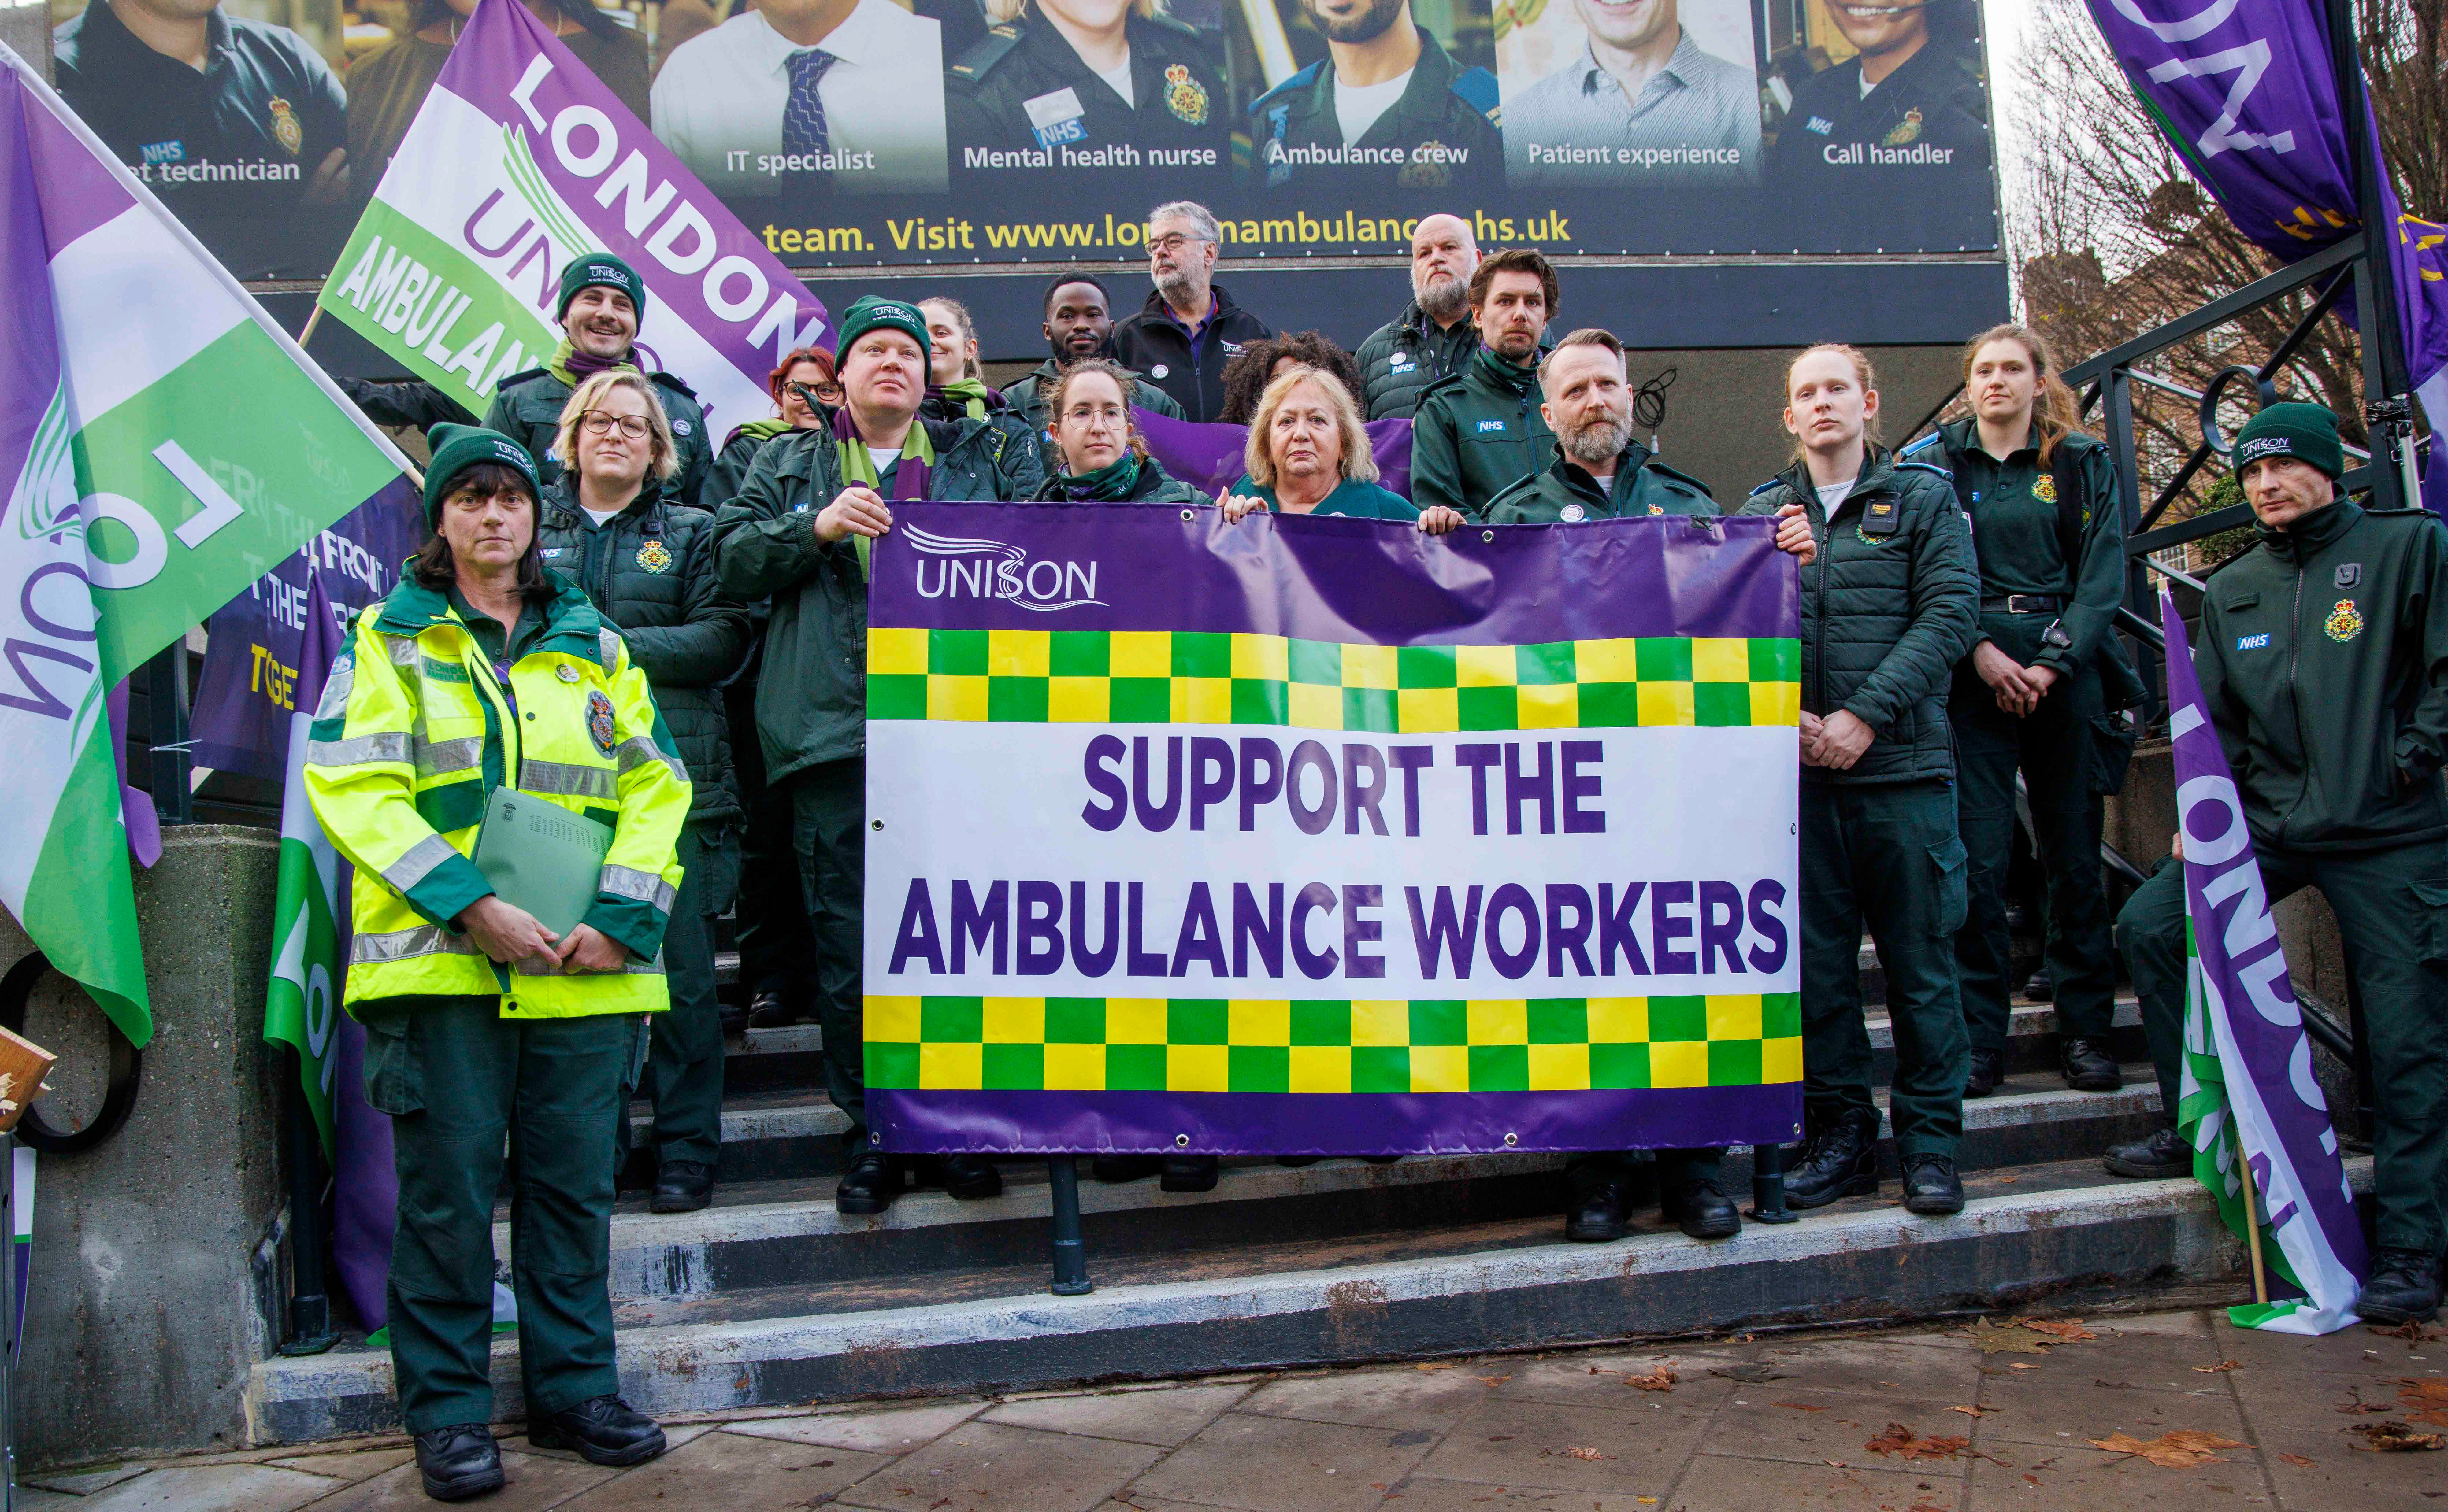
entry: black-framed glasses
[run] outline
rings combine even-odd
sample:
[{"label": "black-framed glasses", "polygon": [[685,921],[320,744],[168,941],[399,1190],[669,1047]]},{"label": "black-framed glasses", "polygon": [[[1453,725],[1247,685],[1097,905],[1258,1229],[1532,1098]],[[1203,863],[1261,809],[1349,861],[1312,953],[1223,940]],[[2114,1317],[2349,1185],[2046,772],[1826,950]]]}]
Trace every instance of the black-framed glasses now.
[{"label": "black-framed glasses", "polygon": [[633,440],[644,438],[650,431],[648,421],[644,417],[630,415],[615,415],[598,409],[583,412],[581,419],[584,431],[597,435],[607,434],[617,427],[623,436]]}]

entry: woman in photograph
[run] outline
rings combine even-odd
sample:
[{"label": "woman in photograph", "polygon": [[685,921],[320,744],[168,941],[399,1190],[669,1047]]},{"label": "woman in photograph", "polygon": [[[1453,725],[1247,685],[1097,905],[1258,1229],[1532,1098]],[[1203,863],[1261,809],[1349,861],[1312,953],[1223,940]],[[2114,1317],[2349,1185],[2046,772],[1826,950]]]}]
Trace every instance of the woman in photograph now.
[{"label": "woman in photograph", "polygon": [[952,61],[947,75],[948,130],[956,160],[969,149],[1045,154],[1050,168],[1137,169],[1172,174],[1228,166],[1227,90],[1208,37],[1165,13],[1160,0],[986,0],[992,26],[985,40]]}]

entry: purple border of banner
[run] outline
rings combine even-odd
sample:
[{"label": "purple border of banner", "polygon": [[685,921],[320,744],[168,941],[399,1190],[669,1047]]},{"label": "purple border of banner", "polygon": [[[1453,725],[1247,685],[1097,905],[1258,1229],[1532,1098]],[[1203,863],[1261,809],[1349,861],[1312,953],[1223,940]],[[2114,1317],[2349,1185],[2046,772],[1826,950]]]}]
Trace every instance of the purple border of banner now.
[{"label": "purple border of banner", "polygon": [[1801,1138],[1802,1086],[1792,1082],[1747,1086],[1518,1093],[1326,1094],[869,1089],[867,1099],[871,1128],[882,1148],[894,1152],[1221,1153],[1257,1155],[1457,1154],[1701,1147],[1788,1140]]},{"label": "purple border of banner", "polygon": [[897,524],[991,549],[1023,550],[1026,561],[1095,564],[1100,603],[1057,610],[1032,610],[1010,599],[922,597],[915,565],[947,559],[915,551],[902,528],[879,540],[873,553],[870,621],[874,627],[1256,633],[1327,641],[1387,644],[1526,644],[1629,637],[1790,638],[1798,634],[1798,571],[1773,545],[1773,519],[1664,516],[1556,526],[1466,526],[1444,538],[1425,536],[1406,522],[1255,514],[1233,526],[1214,508],[1059,503],[1006,504],[895,503]]}]

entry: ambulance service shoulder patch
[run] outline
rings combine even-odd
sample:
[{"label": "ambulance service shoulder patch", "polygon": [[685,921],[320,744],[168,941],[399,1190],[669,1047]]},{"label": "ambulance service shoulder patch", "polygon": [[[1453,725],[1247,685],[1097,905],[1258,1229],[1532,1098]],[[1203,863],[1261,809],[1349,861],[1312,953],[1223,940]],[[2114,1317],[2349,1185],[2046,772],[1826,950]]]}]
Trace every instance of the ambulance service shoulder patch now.
[{"label": "ambulance service shoulder patch", "polygon": [[2343,599],[2337,602],[2324,623],[2324,633],[2332,640],[2342,643],[2349,641],[2358,636],[2364,627],[2364,622],[2353,599]]},{"label": "ambulance service shoulder patch", "polygon": [[1177,119],[1192,126],[1206,124],[1210,113],[1209,94],[1184,65],[1175,64],[1167,67],[1164,72],[1165,86],[1163,97],[1168,111]]},{"label": "ambulance service shoulder patch", "polygon": [[589,734],[602,755],[609,756],[614,752],[616,730],[613,706],[607,695],[600,689],[590,691],[588,696],[587,716]]}]

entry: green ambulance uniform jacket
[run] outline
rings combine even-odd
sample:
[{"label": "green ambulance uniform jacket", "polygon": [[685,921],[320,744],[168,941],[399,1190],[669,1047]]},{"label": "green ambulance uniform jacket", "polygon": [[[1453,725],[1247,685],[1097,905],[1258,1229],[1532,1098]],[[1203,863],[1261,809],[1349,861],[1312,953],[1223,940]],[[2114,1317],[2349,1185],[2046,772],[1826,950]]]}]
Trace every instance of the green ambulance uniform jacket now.
[{"label": "green ambulance uniform jacket", "polygon": [[1477,326],[1466,313],[1449,328],[1441,328],[1412,301],[1398,316],[1368,335],[1355,355],[1363,375],[1363,401],[1367,419],[1410,418],[1416,411],[1426,387],[1460,371],[1482,347]]},{"label": "green ambulance uniform jacket", "polygon": [[[769,783],[777,784],[804,767],[863,756],[866,747],[867,584],[853,541],[819,542],[813,520],[846,487],[839,444],[828,429],[794,431],[759,450],[737,496],[726,504],[715,519],[717,578],[723,591],[739,600],[773,599],[757,694],[757,725]],[[1044,477],[1035,447],[1004,447],[993,430],[977,419],[950,425],[922,420],[936,456],[926,491],[936,501],[1023,501],[1032,497]]]},{"label": "green ambulance uniform jacket", "polygon": [[1497,493],[1543,468],[1553,453],[1555,437],[1543,415],[1535,367],[1518,367],[1482,346],[1462,371],[1427,388],[1413,417],[1412,500],[1423,509],[1442,505],[1478,521]]},{"label": "green ambulance uniform jacket", "polygon": [[749,609],[721,592],[715,579],[711,513],[671,503],[655,488],[600,526],[580,507],[573,477],[565,473],[545,495],[537,547],[545,567],[578,587],[622,636],[633,658],[643,672],[693,785],[692,825],[724,825],[743,818],[720,686],[740,665],[753,635]]},{"label": "green ambulance uniform jacket", "polygon": [[[986,37],[949,65],[945,84],[948,136],[966,170],[986,172],[1016,188],[1087,187],[1087,175],[1120,171],[1220,177],[1229,165],[1231,149],[1224,82],[1212,47],[1200,31],[1166,16],[1129,15],[1125,23],[1132,97],[1128,102],[1084,62],[1059,30],[1033,13],[989,28]],[[971,162],[972,151],[1023,154],[1023,165]]]},{"label": "green ambulance uniform jacket", "polygon": [[[1422,510],[1401,496],[1376,483],[1347,477],[1308,513],[1313,516],[1334,516],[1416,522]],[[1276,488],[1258,485],[1245,473],[1226,492],[1261,499],[1272,512],[1283,512]]]},{"label": "green ambulance uniform jacket", "polygon": [[[497,996],[504,1017],[539,1018],[660,1011],[669,1007],[660,944],[682,875],[675,850],[692,802],[691,785],[637,660],[582,591],[564,581],[543,610],[528,607],[515,635],[410,577],[360,615],[311,723],[303,767],[309,803],[337,851],[354,866],[347,1004],[416,996]],[[611,830],[596,897],[582,920],[632,952],[625,971],[564,975],[494,965],[452,919],[494,889],[470,858],[491,792],[504,785]]]},{"label": "green ambulance uniform jacket", "polygon": [[1648,449],[1634,441],[1620,456],[1608,491],[1601,492],[1593,474],[1556,449],[1549,468],[1520,480],[1492,499],[1482,518],[1491,525],[1573,524],[1590,520],[1668,515],[1715,516],[1719,512],[1704,484],[1658,462]]},{"label": "green ambulance uniform jacket", "polygon": [[[1046,472],[1050,476],[1060,471],[1063,465],[1051,430],[1050,400],[1064,363],[1050,356],[1031,372],[1000,392],[1038,437]],[[1144,373],[1133,372],[1132,405],[1173,419],[1186,419],[1178,402]]]},{"label": "green ambulance uniform jacket", "polygon": [[[2062,605],[2051,618],[2064,632],[2065,645],[2046,644],[2032,660],[2067,679],[2090,669],[2113,632],[2123,596],[2126,561],[2113,455],[2108,447],[2087,435],[2072,432],[2059,441],[2084,488],[2081,501],[2061,500],[2054,471],[2038,462],[2037,432],[2002,461],[1990,456],[1979,446],[1976,420],[1967,419],[1943,427],[1937,435],[1904,451],[1903,460],[1931,462],[1949,469],[1960,504],[1970,521],[1983,601],[2016,594],[2056,597]],[[2032,619],[1983,606],[1980,641],[2007,633],[2005,621]],[[2072,506],[2073,541],[2067,540],[2068,508]]]},{"label": "green ambulance uniform jacket", "polygon": [[2368,511],[2343,498],[2281,532],[2261,529],[2261,545],[2210,577],[2193,654],[2208,710],[2223,742],[2255,842],[2279,850],[2337,851],[2385,847],[2448,835],[2448,804],[2438,774],[2448,751],[2448,531],[2424,509]]},{"label": "green ambulance uniform jacket", "polygon": [[1942,469],[1897,461],[1886,450],[1873,447],[1849,494],[1831,511],[1824,509],[1803,461],[1754,492],[1739,513],[1773,516],[1787,503],[1802,502],[1820,548],[1816,562],[1801,568],[1802,709],[1824,718],[1843,708],[1869,725],[1877,737],[1854,767],[1842,772],[1806,767],[1805,781],[1845,784],[1898,783],[1953,776],[1953,740],[1945,710],[1955,664],[1969,651],[1977,632],[1979,582],[1969,537],[1951,482]]},{"label": "green ambulance uniform jacket", "polygon": [[1272,190],[1298,181],[1310,185],[1438,189],[1460,185],[1497,187],[1503,182],[1500,96],[1497,77],[1484,67],[1461,68],[1425,29],[1418,29],[1421,52],[1404,94],[1355,142],[1348,142],[1334,113],[1335,73],[1330,56],[1297,71],[1250,105],[1251,181]]},{"label": "green ambulance uniform jacket", "polygon": [[[561,412],[577,386],[566,373],[546,366],[506,376],[498,385],[484,418],[484,426],[520,441],[534,458],[541,481],[548,487],[560,476],[561,465],[549,454],[557,436]],[[680,468],[665,489],[673,498],[698,501],[710,466],[714,448],[706,431],[704,409],[689,387],[676,376],[660,371],[645,374],[658,394],[673,434]]]},{"label": "green ambulance uniform jacket", "polygon": [[1096,501],[1066,487],[1061,473],[1049,473],[1032,496],[1034,501],[1176,504],[1205,507],[1215,502],[1193,485],[1171,476],[1153,456],[1142,456],[1128,492],[1119,499]]},{"label": "green ambulance uniform jacket", "polygon": [[706,482],[699,494],[698,507],[711,513],[737,495],[755,456],[766,443],[794,429],[786,421],[776,417],[749,422],[738,427],[726,438],[709,467]]}]

